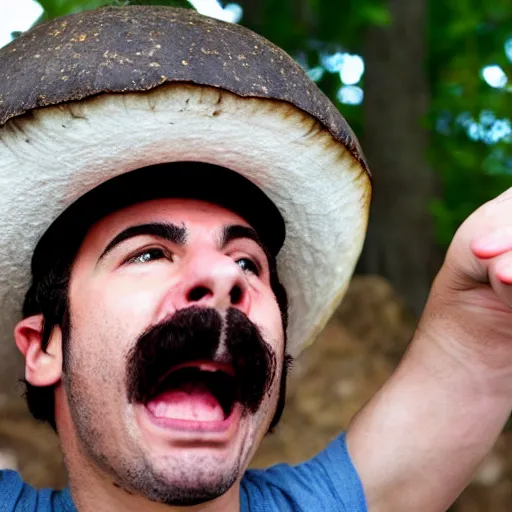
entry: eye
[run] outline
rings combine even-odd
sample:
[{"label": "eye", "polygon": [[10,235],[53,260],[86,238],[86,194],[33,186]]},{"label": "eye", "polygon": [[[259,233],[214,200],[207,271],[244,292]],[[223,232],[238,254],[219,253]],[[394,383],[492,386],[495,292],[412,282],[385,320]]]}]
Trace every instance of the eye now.
[{"label": "eye", "polygon": [[146,263],[162,259],[168,259],[172,262],[172,256],[163,249],[159,248],[149,248],[142,251],[132,256],[126,260],[126,263],[133,263],[137,264]]},{"label": "eye", "polygon": [[235,261],[241,267],[244,272],[250,272],[258,276],[260,275],[260,270],[259,268],[254,261],[248,258],[241,258]]}]

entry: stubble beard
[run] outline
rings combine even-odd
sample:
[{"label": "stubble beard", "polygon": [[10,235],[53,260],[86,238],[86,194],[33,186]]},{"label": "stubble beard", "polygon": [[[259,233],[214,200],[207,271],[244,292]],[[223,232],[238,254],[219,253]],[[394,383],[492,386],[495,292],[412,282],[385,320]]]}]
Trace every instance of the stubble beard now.
[{"label": "stubble beard", "polygon": [[[225,467],[225,460],[218,460],[214,457],[188,455],[163,457],[156,461],[152,461],[146,456],[132,437],[128,436],[124,449],[115,452],[116,442],[105,438],[105,432],[97,426],[102,424],[102,416],[94,411],[100,411],[81,390],[85,389],[81,384],[82,378],[70,368],[64,380],[70,412],[76,434],[78,448],[83,456],[111,478],[113,485],[131,494],[137,494],[151,501],[172,506],[193,506],[213,500],[223,495],[234,485],[240,474],[241,463],[239,459],[234,461],[229,469]],[[127,433],[123,427],[120,431]]]},{"label": "stubble beard", "polygon": [[[142,450],[135,428],[130,430],[129,424],[135,423],[133,408],[127,403],[124,411],[131,411],[119,419],[119,427],[115,428],[112,421],[108,422],[108,411],[112,410],[109,398],[100,393],[91,392],[90,374],[100,375],[94,381],[106,381],[115,390],[115,379],[106,357],[98,366],[91,362],[75,360],[73,350],[79,340],[71,339],[72,328],[70,324],[67,333],[63,332],[64,362],[63,382],[75,431],[77,448],[86,463],[91,462],[112,480],[113,485],[131,494],[139,495],[151,501],[172,506],[190,506],[205,503],[223,495],[232,487],[240,476],[245,456],[243,452],[227,466],[225,458],[218,456],[200,456],[196,454],[171,455],[154,460]],[[261,403],[262,408],[242,415],[249,422],[249,415],[256,424],[258,418],[267,408],[269,404]],[[240,446],[241,453],[248,448],[246,439]],[[111,423],[110,433],[105,431],[105,426]],[[122,449],[116,450],[116,445]]]}]

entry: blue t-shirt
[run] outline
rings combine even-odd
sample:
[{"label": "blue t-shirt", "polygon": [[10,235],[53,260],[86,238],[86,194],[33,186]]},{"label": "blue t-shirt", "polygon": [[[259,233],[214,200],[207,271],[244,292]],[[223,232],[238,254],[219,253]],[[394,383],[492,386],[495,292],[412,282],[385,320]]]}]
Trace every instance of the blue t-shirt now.
[{"label": "blue t-shirt", "polygon": [[[325,510],[341,512],[368,512],[361,483],[346,448],[345,435],[342,434],[331,442],[324,450],[310,460],[294,466],[279,464],[267,469],[258,470],[248,469],[241,482],[241,512],[310,512],[314,510]],[[16,471],[0,471],[0,512],[77,512],[68,489],[57,491],[46,489],[38,491],[24,483]]]}]

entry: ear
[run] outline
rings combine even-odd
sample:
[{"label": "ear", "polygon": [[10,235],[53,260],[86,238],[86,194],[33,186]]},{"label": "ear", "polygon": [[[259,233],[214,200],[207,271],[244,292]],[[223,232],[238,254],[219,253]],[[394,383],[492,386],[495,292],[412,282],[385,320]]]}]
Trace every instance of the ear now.
[{"label": "ear", "polygon": [[36,315],[24,319],[17,324],[14,331],[14,335],[17,346],[20,351],[25,357],[25,377],[28,382],[35,386],[49,386],[55,384],[61,379],[62,371],[62,335],[60,327],[55,327],[52,332],[45,352],[42,348],[43,319],[42,315]]}]

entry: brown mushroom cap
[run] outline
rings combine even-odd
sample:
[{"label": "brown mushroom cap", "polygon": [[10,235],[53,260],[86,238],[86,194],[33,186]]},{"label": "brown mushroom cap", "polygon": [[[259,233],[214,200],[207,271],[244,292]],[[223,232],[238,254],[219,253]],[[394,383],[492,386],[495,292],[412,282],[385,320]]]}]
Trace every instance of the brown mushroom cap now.
[{"label": "brown mushroom cap", "polygon": [[367,224],[371,191],[370,174],[355,135],[336,108],[286,52],[246,28],[202,16],[191,10],[151,6],[109,7],[56,19],[35,27],[0,50],[0,176],[2,228],[0,232],[0,390],[24,375],[20,358],[16,353],[12,335],[30,279],[30,259],[38,242],[58,216],[86,193],[114,177],[138,168],[169,162],[199,161],[234,170],[258,186],[277,207],[286,225],[286,237],[278,258],[278,272],[290,298],[288,337],[288,351],[295,357],[313,340],[343,296],[361,251]]},{"label": "brown mushroom cap", "polygon": [[146,91],[166,83],[185,82],[224,89],[242,97],[255,97],[288,102],[310,114],[328,129],[335,139],[348,148],[365,170],[369,170],[355,135],[338,110],[291,57],[281,49],[256,33],[244,27],[204,16],[191,9],[173,8],[158,6],[128,6],[124,7],[106,7],[51,20],[20,36],[0,51],[0,68],[3,72],[0,84],[0,126],[9,119],[34,109],[86,98],[100,93]]}]

